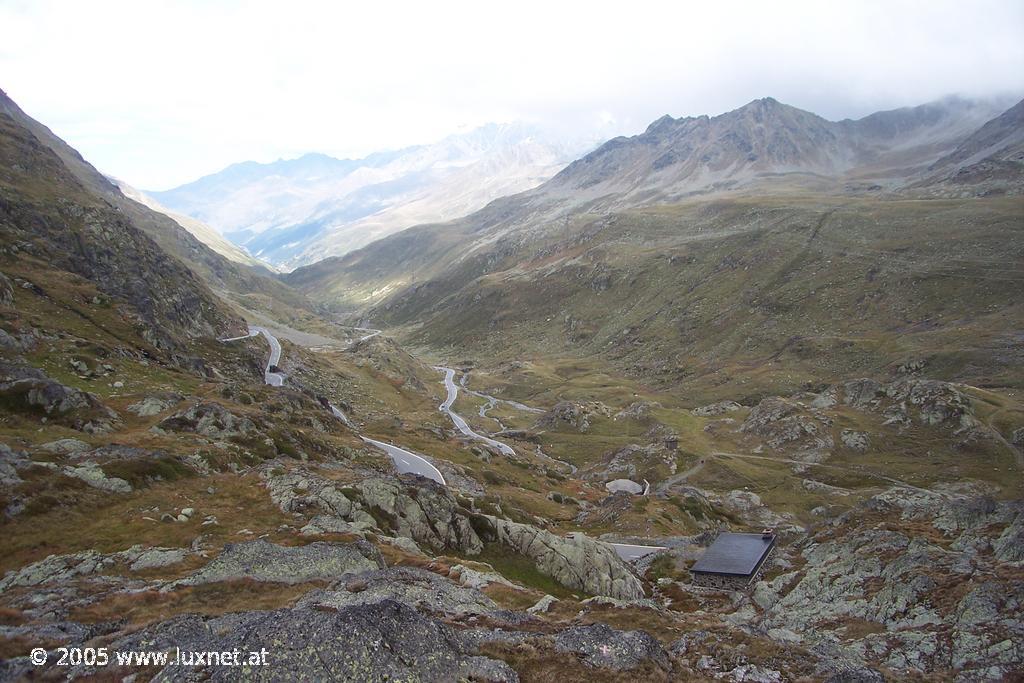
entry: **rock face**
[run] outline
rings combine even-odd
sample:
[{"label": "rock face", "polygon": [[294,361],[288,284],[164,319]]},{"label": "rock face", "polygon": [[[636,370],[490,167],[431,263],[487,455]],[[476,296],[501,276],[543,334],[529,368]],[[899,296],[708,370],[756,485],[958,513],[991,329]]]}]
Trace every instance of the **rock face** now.
[{"label": "rock face", "polygon": [[568,587],[597,595],[602,595],[625,600],[643,598],[642,584],[610,546],[585,536],[561,537],[538,528],[485,515],[478,515],[473,524],[486,540],[501,544],[534,561],[538,570]]},{"label": "rock face", "polygon": [[[756,586],[755,600],[765,611],[756,621],[761,628],[800,634],[805,644],[818,646],[842,635],[847,624],[861,632],[843,650],[867,662],[878,662],[894,669],[956,672],[959,681],[997,680],[1015,670],[1024,657],[1024,625],[1019,616],[1024,610],[1024,584],[1011,578],[1021,552],[1004,552],[1011,545],[1018,549],[1024,505],[959,496],[939,497],[905,489],[891,489],[841,517],[833,524],[846,533],[836,537],[830,528],[802,543],[800,552],[806,563],[802,570],[789,572]],[[883,529],[878,520],[893,519]],[[1003,534],[993,535],[992,529],[1004,528]]]},{"label": "rock face", "polygon": [[375,547],[363,541],[350,544],[341,544],[318,542],[298,547],[279,546],[262,540],[226,545],[220,555],[192,575],[172,585],[197,585],[246,578],[264,582],[295,584],[315,580],[331,580],[346,575],[384,567],[384,562]]},{"label": "rock face", "polygon": [[[156,679],[170,681],[255,679],[276,680],[285,671],[290,681],[332,680],[341,681],[436,681],[471,680],[492,683],[515,683],[519,677],[505,663],[474,655],[461,637],[449,627],[416,612],[412,607],[388,600],[376,603],[347,606],[335,610],[313,609],[287,609],[265,612],[242,612],[212,618],[190,615],[179,617],[142,630],[112,643],[112,650],[159,650],[179,648],[183,651],[231,651],[237,648],[246,652],[268,649],[268,666],[227,667],[221,666],[192,667],[169,666],[156,675]],[[85,669],[71,674],[85,674]]]},{"label": "rock face", "polygon": [[298,606],[338,608],[356,605],[375,604],[388,599],[415,607],[422,611],[450,614],[481,614],[497,610],[496,603],[478,590],[460,585],[451,580],[419,568],[409,567],[395,567],[364,572],[349,578],[328,590],[317,590],[307,594],[299,601]]}]

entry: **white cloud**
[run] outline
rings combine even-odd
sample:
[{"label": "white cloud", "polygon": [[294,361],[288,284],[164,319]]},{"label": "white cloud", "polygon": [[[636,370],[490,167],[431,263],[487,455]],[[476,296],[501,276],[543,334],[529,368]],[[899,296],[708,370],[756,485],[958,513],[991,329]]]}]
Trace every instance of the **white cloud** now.
[{"label": "white cloud", "polygon": [[53,128],[102,169],[143,187],[163,189],[244,159],[270,160],[316,150],[344,157],[433,140],[466,126],[512,119],[533,120],[563,131],[598,130],[607,135],[638,132],[659,115],[716,114],[767,94],[834,119],[926,101],[953,92],[971,95],[1024,91],[1024,4],[1017,0],[902,2],[630,2],[610,3],[522,2],[512,3],[114,2],[0,1],[0,85],[31,114]]}]

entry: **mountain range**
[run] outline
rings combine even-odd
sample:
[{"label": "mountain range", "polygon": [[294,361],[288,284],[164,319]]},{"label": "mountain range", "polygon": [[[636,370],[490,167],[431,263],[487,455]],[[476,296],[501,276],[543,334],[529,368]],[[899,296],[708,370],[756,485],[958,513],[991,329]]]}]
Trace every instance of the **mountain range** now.
[{"label": "mountain range", "polygon": [[[798,337],[816,363],[845,363],[849,355],[830,353],[838,336],[865,347],[862,361],[880,370],[906,352],[877,353],[877,333],[934,319],[925,345],[937,352],[954,344],[943,334],[960,335],[952,320],[987,328],[974,342],[1002,346],[1012,335],[1007,316],[983,322],[973,306],[990,298],[993,278],[1008,277],[1007,288],[1019,288],[1020,253],[1005,249],[1019,227],[1021,180],[1019,104],[1004,111],[1001,104],[951,98],[917,107],[878,113],[855,121],[831,122],[767,97],[720,116],[657,120],[641,135],[614,139],[574,162],[540,187],[495,201],[479,212],[452,222],[411,228],[340,258],[330,258],[290,273],[285,280],[319,301],[359,320],[402,329],[408,342],[501,354],[511,349],[615,358],[619,369],[672,382],[688,374],[719,372],[723,356],[748,363],[790,347]],[[898,293],[919,289],[906,278],[920,274],[933,292],[910,308]],[[801,333],[809,310],[796,311],[801,300],[818,309],[820,336]],[[973,226],[969,243],[958,226],[985,205],[987,220]],[[945,204],[920,200],[938,195],[946,198],[985,196],[993,201]],[[868,277],[877,303],[867,307],[860,283]],[[990,363],[998,354],[963,349],[989,359],[982,374],[1004,372]]]},{"label": "mountain range", "polygon": [[267,164],[246,161],[172,190],[145,193],[166,206],[209,225],[256,257],[286,270],[321,259],[326,255],[341,255],[401,229],[421,223],[452,219],[477,210],[493,199],[534,187],[547,179],[592,145],[553,138],[534,126],[519,124],[492,124],[430,144],[373,154],[360,160],[338,159],[318,153]]},{"label": "mountain range", "polygon": [[[453,220],[416,226],[284,275],[271,272],[206,225],[111,180],[0,92],[0,681],[95,678],[218,679],[226,668],[196,657],[189,666],[98,660],[105,652],[267,653],[245,671],[273,680],[433,680],[602,682],[690,680],[851,683],[1018,680],[1024,658],[1024,343],[1024,161],[1021,148],[1022,107],[953,100],[836,123],[765,98],[722,116],[658,120],[642,135],[612,140],[535,187]],[[344,175],[337,160],[314,157],[280,174]],[[263,167],[235,168],[271,188]],[[58,650],[89,653],[65,667]],[[725,575],[699,573],[715,557]]]}]

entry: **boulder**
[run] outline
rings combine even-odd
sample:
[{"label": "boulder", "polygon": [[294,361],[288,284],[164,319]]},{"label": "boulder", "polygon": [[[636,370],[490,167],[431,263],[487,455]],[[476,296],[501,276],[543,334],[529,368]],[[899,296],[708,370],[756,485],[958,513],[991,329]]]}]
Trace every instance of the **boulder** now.
[{"label": "boulder", "polygon": [[0,360],[0,398],[10,409],[53,417],[75,429],[92,433],[102,433],[110,430],[118,417],[116,413],[103,404],[97,396],[65,385],[48,377],[39,369]]},{"label": "boulder", "polygon": [[670,670],[668,654],[654,637],[643,631],[620,631],[602,623],[570,628],[554,635],[555,648],[559,651],[577,653],[587,665],[621,671],[636,669],[649,663],[664,671]]},{"label": "boulder", "polygon": [[527,612],[531,614],[546,613],[554,603],[558,602],[558,599],[549,594],[546,594],[532,606],[527,609]]}]

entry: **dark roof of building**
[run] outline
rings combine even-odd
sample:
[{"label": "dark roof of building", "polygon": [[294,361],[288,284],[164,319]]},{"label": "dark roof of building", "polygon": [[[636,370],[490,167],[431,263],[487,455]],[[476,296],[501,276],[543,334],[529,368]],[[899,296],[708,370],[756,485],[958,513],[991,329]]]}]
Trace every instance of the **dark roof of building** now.
[{"label": "dark roof of building", "polygon": [[766,536],[760,533],[738,533],[722,532],[692,567],[691,571],[696,572],[747,576],[754,573],[763,561],[774,544],[774,535]]}]

